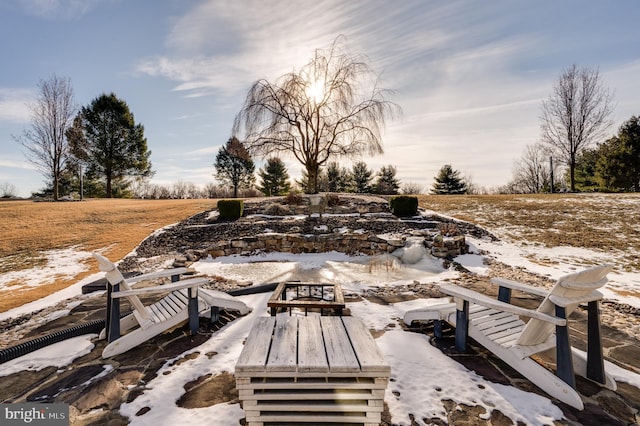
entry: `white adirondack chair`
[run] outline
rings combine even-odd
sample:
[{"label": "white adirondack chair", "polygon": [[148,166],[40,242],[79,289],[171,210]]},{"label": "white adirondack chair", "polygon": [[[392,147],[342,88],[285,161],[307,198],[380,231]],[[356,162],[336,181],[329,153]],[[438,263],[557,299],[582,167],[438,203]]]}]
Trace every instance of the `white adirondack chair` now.
[{"label": "white adirondack chair", "polygon": [[[136,276],[125,279],[115,264],[101,254],[93,253],[102,271],[105,272],[108,283],[107,294],[107,315],[106,326],[99,338],[107,338],[109,342],[103,351],[102,357],[107,358],[123,353],[145,341],[189,319],[190,331],[195,334],[198,329],[198,317],[200,313],[209,313],[213,316],[219,307],[239,311],[243,315],[250,311],[246,304],[228,294],[199,287],[209,281],[205,278],[195,278],[179,281],[180,275],[187,272],[186,268],[169,269]],[[167,277],[171,277],[173,283],[134,289],[135,284],[145,281]],[[129,301],[133,310],[131,314],[120,318],[119,299],[125,296]],[[155,303],[145,306],[139,298],[140,295],[165,294],[162,298]],[[121,336],[120,332],[129,332]]]},{"label": "white adirondack chair", "polygon": [[[593,380],[611,389],[616,390],[616,382],[604,369],[600,331],[598,300],[602,299],[602,294],[597,290],[607,282],[606,275],[613,269],[608,265],[603,265],[561,277],[550,291],[509,280],[494,278],[492,282],[500,286],[498,300],[465,288],[448,284],[441,284],[440,289],[444,293],[454,297],[455,305],[439,305],[432,313],[428,308],[407,312],[404,319],[407,323],[420,318],[446,321],[455,327],[456,349],[463,352],[466,347],[466,338],[470,337],[493,353],[551,396],[580,410],[584,408],[582,400],[576,389],[574,373]],[[581,352],[573,350],[570,344],[567,317],[582,303],[588,303],[588,349],[586,358]],[[538,309],[533,310],[510,305],[511,289],[545,297]],[[555,348],[556,375],[530,357]],[[519,316],[531,318],[525,323]]]}]

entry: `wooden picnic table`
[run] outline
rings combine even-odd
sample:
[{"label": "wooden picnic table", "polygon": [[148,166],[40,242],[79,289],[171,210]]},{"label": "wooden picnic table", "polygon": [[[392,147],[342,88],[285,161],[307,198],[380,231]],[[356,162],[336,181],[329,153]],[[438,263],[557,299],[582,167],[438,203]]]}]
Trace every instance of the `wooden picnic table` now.
[{"label": "wooden picnic table", "polygon": [[369,425],[380,424],[385,391],[390,374],[390,368],[370,333],[361,321],[353,317],[327,316],[297,316],[279,315],[259,318],[252,328],[235,367],[236,382],[248,425],[255,426],[270,422],[295,424],[308,422],[351,423]]},{"label": "wooden picnic table", "polygon": [[306,315],[310,309],[318,309],[322,315],[327,310],[335,313],[340,316],[345,306],[344,298],[341,287],[339,283],[316,283],[294,282],[280,282],[274,291],[267,304],[271,311],[271,315],[275,315],[280,310],[291,312],[293,308],[303,309]]}]

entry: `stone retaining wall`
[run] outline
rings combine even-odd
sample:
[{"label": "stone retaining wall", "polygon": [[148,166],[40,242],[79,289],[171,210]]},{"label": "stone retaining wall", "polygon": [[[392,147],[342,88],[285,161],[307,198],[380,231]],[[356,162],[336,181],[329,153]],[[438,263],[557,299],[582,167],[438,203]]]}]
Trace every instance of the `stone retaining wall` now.
[{"label": "stone retaining wall", "polygon": [[[390,253],[405,246],[406,237],[385,239],[371,233],[361,232],[351,233],[334,233],[307,235],[297,234],[267,233],[254,236],[216,242],[206,251],[210,256],[215,257],[262,252],[311,253],[318,253],[334,251],[349,254],[361,253],[367,255],[378,255]],[[443,238],[438,236],[432,238],[425,238],[424,245],[430,249],[432,255],[439,258],[452,257],[462,254],[467,253],[467,246],[463,235],[450,238]]]},{"label": "stone retaining wall", "polygon": [[317,253],[335,251],[350,254],[360,253],[371,255],[390,253],[405,245],[405,238],[397,239],[384,239],[369,233],[334,233],[311,235],[270,233],[266,233],[255,236],[217,242],[208,249],[208,254],[214,257],[225,256],[237,254],[248,254],[254,252],[269,252],[276,251],[290,253]]}]

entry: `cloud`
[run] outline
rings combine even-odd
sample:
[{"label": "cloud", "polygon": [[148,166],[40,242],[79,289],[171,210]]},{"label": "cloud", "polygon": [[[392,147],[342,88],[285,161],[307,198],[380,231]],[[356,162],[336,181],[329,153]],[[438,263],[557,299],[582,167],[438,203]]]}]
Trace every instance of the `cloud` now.
[{"label": "cloud", "polygon": [[315,48],[327,46],[340,31],[343,20],[340,15],[345,9],[354,8],[335,1],[323,2],[307,1],[296,5],[295,11],[276,0],[258,1],[253,0],[240,2],[226,2],[212,1],[204,2],[188,12],[176,21],[166,40],[167,52],[161,55],[140,59],[135,69],[142,74],[167,78],[176,82],[174,89],[192,97],[216,93],[235,95],[247,89],[252,82],[260,78],[274,79],[287,72],[304,65],[310,58]]},{"label": "cloud", "polygon": [[38,171],[37,167],[23,159],[19,159],[19,157],[15,157],[15,159],[11,160],[0,160],[0,168],[15,169],[21,169],[25,170]]},{"label": "cloud", "polygon": [[137,72],[151,76],[169,78],[177,83],[173,90],[180,92],[185,92],[187,97],[196,97],[214,93],[234,93],[239,90],[246,88],[251,81],[249,74],[241,67],[234,66],[234,58],[210,57],[200,55],[195,57],[180,57],[158,56],[146,58],[139,61],[136,67]]},{"label": "cloud", "polygon": [[20,4],[25,12],[34,16],[47,19],[76,19],[81,17],[105,0],[20,0]]},{"label": "cloud", "polygon": [[23,89],[0,88],[0,121],[6,121],[18,123],[25,123],[29,121],[30,117],[30,112],[27,106],[27,103],[33,100],[34,94],[33,90]]}]

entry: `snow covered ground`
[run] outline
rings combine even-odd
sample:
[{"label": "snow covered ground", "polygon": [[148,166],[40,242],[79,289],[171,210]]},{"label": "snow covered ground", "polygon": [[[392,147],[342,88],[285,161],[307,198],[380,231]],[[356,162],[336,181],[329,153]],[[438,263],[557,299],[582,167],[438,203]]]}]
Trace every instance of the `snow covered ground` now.
[{"label": "snow covered ground", "polygon": [[[347,304],[353,315],[363,320],[369,328],[386,331],[376,341],[392,367],[392,378],[385,395],[394,424],[411,425],[410,413],[420,425],[423,418],[447,418],[441,399],[450,399],[462,404],[485,406],[488,413],[497,408],[514,421],[532,425],[544,425],[563,417],[561,410],[545,397],[488,381],[443,354],[429,343],[429,336],[404,331],[388,324],[398,322],[408,310],[442,301],[438,299],[419,299],[382,306],[365,300]],[[206,374],[233,372],[243,341],[257,317],[267,315],[266,303],[270,294],[258,294],[240,297],[254,309],[251,314],[231,322],[203,344],[178,357],[197,351],[199,356],[181,363],[168,362],[148,385],[148,390],[130,403],[121,405],[120,413],[129,417],[133,425],[164,424],[201,425],[216,419],[216,424],[229,425],[237,424],[244,414],[239,405],[226,403],[198,409],[182,409],[173,404],[184,391],[184,384]],[[390,270],[368,271],[369,256],[349,256],[337,253],[295,255],[279,253],[256,256],[233,256],[199,261],[193,265],[198,271],[256,284],[293,279],[332,281],[340,281],[345,290],[356,293],[370,287],[402,285],[416,282],[427,283],[455,277],[457,272],[442,268],[440,262],[428,256],[417,263]],[[488,256],[508,265],[521,267],[528,271],[555,278],[594,263],[603,263],[609,261],[609,255],[588,250],[564,247],[549,248],[525,243],[495,242],[482,239],[467,238],[473,253],[486,252]],[[74,344],[62,342],[0,365],[0,377],[25,369],[36,370],[53,365],[61,368],[92,349],[95,335],[76,337]],[[636,273],[617,272],[610,275],[610,280],[605,289],[605,297],[639,308],[640,277]],[[0,314],[0,320],[34,311],[79,294],[82,285],[102,276],[98,274],[86,278],[69,288],[36,302]],[[480,254],[460,255],[456,260],[474,273],[486,275],[487,269]],[[640,387],[640,375],[609,364],[608,368],[618,380]],[[43,273],[61,273],[59,263],[57,268],[34,271],[40,281]],[[144,416],[133,416],[141,407],[152,407]],[[551,257],[555,262],[536,262]],[[72,258],[71,253],[65,253],[65,258]],[[218,353],[210,358],[205,353]]]}]

